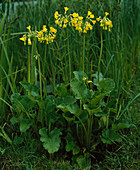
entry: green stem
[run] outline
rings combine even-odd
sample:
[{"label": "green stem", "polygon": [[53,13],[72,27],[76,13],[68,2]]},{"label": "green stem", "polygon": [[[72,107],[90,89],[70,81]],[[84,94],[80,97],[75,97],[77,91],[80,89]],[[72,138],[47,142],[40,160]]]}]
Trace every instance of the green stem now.
[{"label": "green stem", "polygon": [[86,128],[84,124],[80,118],[79,116],[75,116],[78,118],[84,129],[86,137],[86,140],[88,138],[88,134]]},{"label": "green stem", "polygon": [[41,76],[41,72],[40,59],[38,55],[38,62],[39,72],[39,76],[40,86],[40,90],[41,100],[42,98],[42,87]]},{"label": "green stem", "polygon": [[69,43],[68,30],[67,31],[67,47],[69,60],[69,81],[71,81],[71,61],[70,50]]},{"label": "green stem", "polygon": [[110,110],[111,109],[109,109],[107,117],[106,125],[106,129],[108,129],[109,123]]},{"label": "green stem", "polygon": [[87,143],[87,147],[89,148],[90,147],[90,143],[92,131],[93,120],[93,116],[91,114],[90,117],[88,119],[88,130]]},{"label": "green stem", "polygon": [[82,67],[84,73],[84,66],[85,62],[84,64],[85,60],[84,62],[85,58],[85,33],[83,36],[83,58],[82,65],[83,69]]},{"label": "green stem", "polygon": [[30,79],[30,71],[31,73],[30,64],[31,60],[30,59],[30,47],[28,45],[28,82],[29,84],[31,80]]},{"label": "green stem", "polygon": [[100,66],[102,54],[103,48],[103,41],[102,30],[101,33],[101,47],[99,59],[98,66],[98,83],[99,81],[99,75],[101,70]]}]

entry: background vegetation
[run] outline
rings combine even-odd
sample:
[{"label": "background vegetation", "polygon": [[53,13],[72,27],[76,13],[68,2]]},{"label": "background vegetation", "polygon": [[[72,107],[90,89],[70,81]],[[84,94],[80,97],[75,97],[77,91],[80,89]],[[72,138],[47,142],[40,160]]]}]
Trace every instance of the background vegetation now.
[{"label": "background vegetation", "polygon": [[[139,71],[140,67],[139,63],[140,55],[140,4],[139,0],[102,0],[98,1],[92,0],[73,0],[69,1],[61,0],[47,0],[43,1],[39,0],[34,3],[34,1],[23,1],[17,1],[17,6],[14,6],[14,1],[10,0],[1,2],[0,11],[0,96],[0,126],[1,127],[0,133],[5,133],[9,138],[0,137],[0,166],[3,169],[21,168],[32,169],[36,168],[59,169],[79,169],[79,166],[71,161],[72,156],[60,152],[56,153],[50,158],[47,151],[43,150],[42,144],[37,142],[35,134],[34,136],[30,130],[28,133],[20,133],[17,126],[12,126],[10,120],[14,114],[11,105],[11,95],[14,93],[23,93],[23,90],[19,82],[28,79],[27,64],[29,52],[34,56],[34,51],[23,44],[19,39],[26,30],[27,25],[31,25],[33,30],[41,30],[44,23],[48,27],[52,26],[58,29],[57,37],[54,43],[48,45],[42,44],[37,44],[37,48],[40,55],[41,69],[42,75],[46,78],[46,82],[47,92],[53,93],[55,85],[59,83],[70,81],[69,62],[69,56],[70,54],[71,71],[81,71],[81,66],[80,59],[82,55],[82,48],[83,44],[82,40],[83,36],[75,32],[68,30],[68,35],[65,30],[58,28],[55,24],[54,13],[57,9],[62,14],[65,6],[69,7],[70,13],[77,11],[82,16],[86,15],[89,10],[93,12],[95,16],[104,16],[105,11],[109,12],[109,17],[113,23],[113,27],[111,32],[103,32],[103,50],[101,64],[101,71],[104,76],[114,80],[116,89],[115,96],[118,100],[117,110],[123,118],[135,124],[137,128],[132,127],[126,130],[122,130],[123,141],[119,145],[111,147],[106,146],[104,152],[97,148],[96,152],[93,154],[92,165],[92,169],[139,169],[139,119],[139,92],[140,82]],[[98,69],[98,63],[99,59],[101,42],[100,37],[100,29],[98,28],[86,34],[85,53],[85,71],[87,75],[94,74]],[[68,38],[70,43],[69,52],[67,48]],[[40,71],[37,68],[36,73]],[[10,139],[13,144],[10,144]]]}]

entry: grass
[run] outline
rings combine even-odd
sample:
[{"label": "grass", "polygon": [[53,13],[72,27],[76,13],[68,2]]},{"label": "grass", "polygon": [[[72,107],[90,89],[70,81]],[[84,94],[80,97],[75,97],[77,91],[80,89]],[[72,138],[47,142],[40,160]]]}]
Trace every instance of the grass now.
[{"label": "grass", "polygon": [[[139,40],[140,32],[140,11],[139,6],[140,4],[138,0],[116,1],[106,0],[108,1],[96,1],[78,0],[67,1],[63,0],[49,1],[44,1],[38,0],[37,5],[32,5],[33,0],[22,6],[20,4],[14,9],[12,5],[12,16],[9,12],[9,8],[5,13],[5,3],[2,7],[0,17],[0,45],[0,120],[0,125],[4,126],[5,132],[16,143],[12,146],[0,136],[0,168],[3,169],[73,169],[80,169],[76,162],[71,160],[71,154],[67,155],[64,151],[56,153],[51,157],[43,148],[38,138],[30,130],[28,136],[28,141],[25,134],[20,132],[18,127],[11,125],[10,119],[13,115],[10,99],[11,94],[18,92],[23,92],[19,82],[25,80],[33,82],[35,78],[35,84],[40,84],[40,94],[48,94],[50,86],[54,88],[57,83],[66,82],[70,81],[73,76],[72,71],[84,70],[89,75],[97,71],[101,71],[105,76],[113,79],[116,85],[117,111],[122,113],[122,118],[135,124],[137,128],[131,128],[128,130],[122,130],[123,140],[120,146],[108,147],[103,151],[97,150],[98,153],[93,153],[92,165],[92,169],[140,169],[139,146],[139,124],[140,120],[139,107],[139,98],[133,100],[139,93],[139,86],[140,82],[139,74],[140,44]],[[88,10],[93,11],[96,16],[103,16],[106,10],[110,13],[109,17],[113,22],[113,27],[111,32],[102,32],[103,43],[100,38],[101,32],[98,27],[88,34],[83,35],[69,29],[65,30],[58,27],[54,24],[54,18],[53,14],[58,9],[60,13],[64,13],[63,6],[68,6],[71,13],[75,11],[82,15],[86,15]],[[35,48],[24,46],[18,39],[25,33],[27,25],[31,25],[33,30],[40,30],[45,23],[48,27],[53,26],[58,29],[57,37],[54,43],[47,45],[37,43],[37,47],[40,58],[37,63],[34,57],[37,54]],[[28,61],[30,55],[35,72],[31,72],[31,81],[29,78],[28,68],[30,67]],[[130,101],[134,102],[128,107],[126,107]],[[7,3],[10,5],[12,1]],[[19,137],[16,140],[15,136]],[[102,52],[100,49],[102,45]]]}]

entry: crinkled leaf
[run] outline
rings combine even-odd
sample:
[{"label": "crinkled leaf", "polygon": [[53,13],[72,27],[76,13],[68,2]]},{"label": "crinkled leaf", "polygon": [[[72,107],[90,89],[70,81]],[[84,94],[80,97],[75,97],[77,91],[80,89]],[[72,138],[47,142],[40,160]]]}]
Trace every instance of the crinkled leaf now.
[{"label": "crinkled leaf", "polygon": [[12,94],[11,99],[12,102],[14,102],[13,107],[17,110],[27,111],[28,110],[36,106],[36,101],[31,98],[29,98],[31,97],[26,95],[20,96],[20,94],[18,93],[14,93],[16,94]]},{"label": "crinkled leaf", "polygon": [[68,117],[67,115],[63,114],[63,117],[69,122],[73,121],[75,119],[72,117]]},{"label": "crinkled leaf", "polygon": [[93,73],[94,79],[93,78],[94,85],[96,85],[97,86],[100,81],[102,81],[104,78],[101,72],[99,74],[99,82],[98,80],[98,73],[97,71],[94,75]]},{"label": "crinkled leaf", "polygon": [[10,120],[10,121],[13,125],[17,123],[18,123],[18,119],[16,117],[12,117]]},{"label": "crinkled leaf", "polygon": [[102,112],[100,104],[99,106],[95,108],[88,105],[89,104],[84,104],[83,107],[84,105],[84,109],[88,111],[90,115],[91,115],[97,112]]},{"label": "crinkled leaf", "polygon": [[78,113],[80,109],[78,105],[76,104],[72,104],[67,106],[66,105],[67,110],[71,113],[73,114]]},{"label": "crinkled leaf", "polygon": [[81,155],[76,159],[79,166],[80,166],[81,170],[90,170],[91,166],[91,162],[85,155],[85,157]]},{"label": "crinkled leaf", "polygon": [[73,74],[74,72],[75,79],[76,79],[81,82],[83,82],[83,81],[84,76],[87,80],[88,78],[88,76],[86,75],[87,74],[82,71],[74,71]]},{"label": "crinkled leaf", "polygon": [[102,99],[106,96],[103,94],[99,94],[101,95],[94,96],[94,97],[91,101],[92,108],[93,107],[100,106]]},{"label": "crinkled leaf", "polygon": [[39,96],[39,89],[36,85],[29,83],[25,81],[21,81],[20,83],[24,88],[26,91],[31,92],[29,93],[33,96]]},{"label": "crinkled leaf", "polygon": [[68,141],[65,148],[67,152],[71,151],[71,149],[72,151],[75,145],[76,144],[72,141],[69,142]]},{"label": "crinkled leaf", "polygon": [[108,94],[115,88],[115,82],[111,79],[107,78],[99,82],[98,87],[97,85],[98,88],[101,92],[102,93],[107,95]]},{"label": "crinkled leaf", "polygon": [[16,101],[21,99],[21,97],[19,93],[15,93],[11,95],[11,102],[16,102]]},{"label": "crinkled leaf", "polygon": [[77,117],[78,121],[76,120],[74,120],[74,123],[81,123],[81,120],[83,122],[87,121],[88,117],[88,112],[86,110],[82,110],[77,114],[74,115]]},{"label": "crinkled leaf", "polygon": [[14,145],[17,146],[23,143],[23,138],[18,136],[15,136],[13,142]]},{"label": "crinkled leaf", "polygon": [[103,143],[111,144],[115,142],[120,142],[121,140],[121,139],[120,135],[113,130],[111,129],[104,129],[102,132],[102,138],[101,139]]},{"label": "crinkled leaf", "polygon": [[73,79],[70,84],[72,90],[76,98],[76,99],[80,99],[85,101],[87,99],[91,97],[91,94],[89,89],[87,89],[85,84],[77,80],[75,80]]},{"label": "crinkled leaf", "polygon": [[67,91],[67,85],[68,87],[69,83],[60,83],[62,84],[58,84],[55,89],[58,96],[61,97],[69,96],[70,95]]},{"label": "crinkled leaf", "polygon": [[99,117],[103,116],[107,116],[108,114],[108,112],[98,112],[94,114],[96,115],[95,116]]},{"label": "crinkled leaf", "polygon": [[39,135],[40,133],[41,137],[40,139],[42,143],[43,141],[43,145],[44,147],[50,154],[58,151],[60,147],[61,140],[59,136],[63,134],[62,133],[59,129],[56,128],[49,133],[49,136],[47,133],[47,129],[45,128],[43,128],[39,130]]},{"label": "crinkled leaf", "polygon": [[75,155],[79,153],[80,151],[80,149],[78,145],[75,145],[72,150],[73,155]]},{"label": "crinkled leaf", "polygon": [[62,105],[66,106],[72,104],[76,102],[76,99],[72,96],[68,96],[64,97],[57,97],[55,100],[55,101],[57,105],[57,106]]},{"label": "crinkled leaf", "polygon": [[20,132],[26,132],[26,130],[30,128],[30,127],[33,123],[34,121],[31,119],[23,119],[20,123]]},{"label": "crinkled leaf", "polygon": [[129,123],[129,122],[125,120],[121,120],[121,122],[120,120],[118,124],[112,124],[112,129],[114,130],[118,130],[126,128],[135,127],[136,127],[133,123]]}]

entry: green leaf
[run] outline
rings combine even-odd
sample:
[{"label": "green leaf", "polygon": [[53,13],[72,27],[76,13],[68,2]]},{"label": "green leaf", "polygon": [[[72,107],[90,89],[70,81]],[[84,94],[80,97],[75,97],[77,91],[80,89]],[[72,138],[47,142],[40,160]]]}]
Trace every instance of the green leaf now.
[{"label": "green leaf", "polygon": [[75,114],[79,112],[80,108],[79,108],[78,104],[72,104],[65,107],[67,108],[67,109],[70,113]]},{"label": "green leaf", "polygon": [[85,157],[81,155],[76,159],[79,166],[80,166],[81,170],[90,170],[91,168],[91,161],[87,159],[89,158],[85,156]]},{"label": "green leaf", "polygon": [[101,105],[101,103],[102,99],[106,96],[103,94],[99,94],[101,95],[94,96],[94,98],[90,101],[92,102],[90,102],[93,107],[96,107]]},{"label": "green leaf", "polygon": [[80,82],[81,81],[75,80],[73,79],[70,84],[72,90],[76,98],[76,99],[80,99],[85,101],[87,99],[91,97],[91,94],[89,89],[87,89],[85,84]]},{"label": "green leaf", "polygon": [[73,74],[74,72],[75,79],[76,79],[81,82],[83,82],[83,81],[84,76],[87,80],[88,79],[87,75],[85,75],[87,74],[82,71],[74,71]]},{"label": "green leaf", "polygon": [[13,125],[17,123],[18,123],[18,119],[16,117],[12,117],[10,120],[10,121]]},{"label": "green leaf", "polygon": [[[98,83],[98,73],[97,71],[94,75],[93,73],[94,79],[93,81],[95,86],[96,85],[97,87]],[[99,74],[99,82],[103,80],[104,78],[101,72]]]},{"label": "green leaf", "polygon": [[79,110],[81,111],[77,114],[75,114],[75,117],[79,118],[77,119],[79,120],[74,120],[74,123],[81,123],[81,120],[83,122],[87,121],[88,117],[88,112],[85,110]]},{"label": "green leaf", "polygon": [[33,123],[34,121],[31,119],[23,119],[20,123],[20,132],[26,132],[26,130],[30,128],[30,127]]},{"label": "green leaf", "polygon": [[102,93],[107,95],[108,94],[115,88],[115,84],[113,80],[108,78],[105,79],[99,82],[98,87],[97,85],[98,88],[101,92]]},{"label": "green leaf", "polygon": [[55,89],[58,96],[61,97],[69,96],[70,95],[67,91],[67,85],[68,87],[69,83],[60,83],[62,84],[58,84]]},{"label": "green leaf", "polygon": [[23,143],[23,138],[18,136],[15,136],[13,142],[14,145],[17,146]]},{"label": "green leaf", "polygon": [[72,117],[68,117],[68,115],[63,114],[63,117],[69,122],[73,121],[75,119]]},{"label": "green leaf", "polygon": [[82,105],[84,106],[84,109],[88,111],[90,115],[95,114],[97,112],[102,112],[100,104],[98,107],[94,108],[87,104]]},{"label": "green leaf", "polygon": [[137,127],[132,123],[127,122],[129,121],[124,120],[120,120],[118,124],[112,124],[112,129],[114,130],[118,130],[132,127]]},{"label": "green leaf", "polygon": [[107,116],[108,114],[108,112],[98,112],[94,114],[96,115],[95,116],[99,117],[103,116]]},{"label": "green leaf", "polygon": [[23,81],[18,82],[22,85],[27,92],[30,92],[31,95],[35,97],[35,96],[39,96],[39,89],[36,85]]},{"label": "green leaf", "polygon": [[72,150],[73,155],[75,155],[79,153],[80,151],[80,150],[79,146],[75,145]]},{"label": "green leaf", "polygon": [[20,96],[20,94],[19,93],[15,93],[11,95],[11,102],[14,102],[13,106],[17,111],[22,110],[22,111],[26,111],[36,106],[36,101],[34,99],[30,98],[31,97],[26,95]]},{"label": "green leaf", "polygon": [[21,97],[19,93],[15,93],[11,95],[11,102],[16,102],[16,101],[21,99]]},{"label": "green leaf", "polygon": [[102,135],[101,139],[103,143],[111,144],[115,142],[116,140],[116,142],[120,142],[121,140],[121,139],[120,135],[113,130],[111,129],[105,129],[102,131]]},{"label": "green leaf", "polygon": [[61,140],[59,136],[63,134],[62,133],[59,129],[56,128],[49,133],[49,136],[47,133],[47,129],[45,128],[43,128],[39,130],[39,134],[41,135],[40,141],[44,143],[43,144],[44,147],[50,154],[58,151],[60,147],[60,144]]},{"label": "green leaf", "polygon": [[[76,102],[76,99],[72,96],[68,96],[64,97],[57,97],[55,100],[55,101],[58,107],[60,105],[65,106],[72,104]],[[61,107],[62,106],[60,106],[60,107]]]},{"label": "green leaf", "polygon": [[70,150],[74,150],[73,149],[76,144],[72,141],[68,142],[70,141],[68,141],[65,148],[67,152],[72,151]]}]

